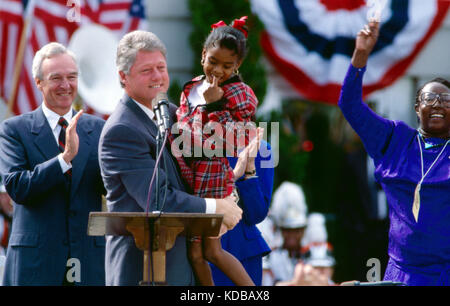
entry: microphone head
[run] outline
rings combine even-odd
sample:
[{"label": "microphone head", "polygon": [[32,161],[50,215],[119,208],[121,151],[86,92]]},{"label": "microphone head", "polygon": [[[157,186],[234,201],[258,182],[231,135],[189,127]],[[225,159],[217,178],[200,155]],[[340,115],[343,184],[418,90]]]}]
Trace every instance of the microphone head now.
[{"label": "microphone head", "polygon": [[168,101],[168,97],[167,93],[163,92],[158,92],[156,96],[152,101],[152,107],[153,109],[157,108],[159,103],[165,101],[167,102]]}]

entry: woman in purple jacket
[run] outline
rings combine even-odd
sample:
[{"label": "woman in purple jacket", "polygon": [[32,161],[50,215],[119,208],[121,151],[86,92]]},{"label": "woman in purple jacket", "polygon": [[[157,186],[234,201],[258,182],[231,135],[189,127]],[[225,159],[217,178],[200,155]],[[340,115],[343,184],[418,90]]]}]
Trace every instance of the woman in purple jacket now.
[{"label": "woman in purple jacket", "polygon": [[389,260],[384,279],[403,283],[407,285],[450,285],[450,82],[439,78],[426,83],[417,93],[415,107],[419,122],[419,129],[414,129],[399,121],[393,121],[385,119],[372,112],[362,100],[362,81],[369,55],[377,41],[379,30],[379,22],[372,22],[358,33],[351,63],[342,87],[339,105],[345,117],[361,138],[368,153],[373,159],[375,166],[375,178],[382,186],[386,194],[389,206],[390,225],[389,238]]}]

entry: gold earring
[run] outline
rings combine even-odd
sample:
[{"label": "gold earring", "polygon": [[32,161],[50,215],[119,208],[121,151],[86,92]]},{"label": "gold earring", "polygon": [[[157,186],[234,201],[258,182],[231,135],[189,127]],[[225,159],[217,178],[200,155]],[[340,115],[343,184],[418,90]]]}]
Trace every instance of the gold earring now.
[{"label": "gold earring", "polygon": [[239,75],[239,70],[237,69],[235,69],[234,73],[237,75]]}]

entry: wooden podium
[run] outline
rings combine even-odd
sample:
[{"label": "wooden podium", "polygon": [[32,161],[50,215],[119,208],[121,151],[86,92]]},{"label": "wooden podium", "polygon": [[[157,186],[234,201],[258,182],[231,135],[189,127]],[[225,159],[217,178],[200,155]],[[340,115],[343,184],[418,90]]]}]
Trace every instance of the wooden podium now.
[{"label": "wooden podium", "polygon": [[137,247],[144,252],[143,273],[143,279],[139,285],[150,285],[155,284],[162,285],[166,285],[166,251],[172,248],[178,235],[184,235],[188,237],[195,236],[218,236],[223,217],[224,216],[219,214],[185,213],[162,213],[128,212],[91,212],[89,216],[88,229],[88,235],[93,236],[113,235],[114,236],[126,236],[133,235]]}]

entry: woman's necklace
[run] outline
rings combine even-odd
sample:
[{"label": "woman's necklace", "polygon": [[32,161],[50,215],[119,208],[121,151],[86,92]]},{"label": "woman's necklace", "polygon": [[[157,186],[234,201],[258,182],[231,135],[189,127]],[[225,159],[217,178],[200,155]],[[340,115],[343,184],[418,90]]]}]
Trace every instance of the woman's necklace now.
[{"label": "woman's necklace", "polygon": [[437,157],[433,162],[428,169],[424,175],[424,168],[423,155],[421,143],[418,133],[417,138],[418,142],[420,151],[421,165],[421,169],[422,177],[416,187],[415,190],[414,194],[413,207],[412,211],[416,222],[418,222],[418,217],[420,206],[420,193],[421,185],[424,180],[424,179],[444,151],[447,145],[450,141],[448,139],[443,148],[440,152]]},{"label": "woman's necklace", "polygon": [[436,148],[442,146],[446,145],[445,144],[445,142],[439,143],[426,142],[424,136],[419,132],[421,139],[424,145],[424,149]]}]

